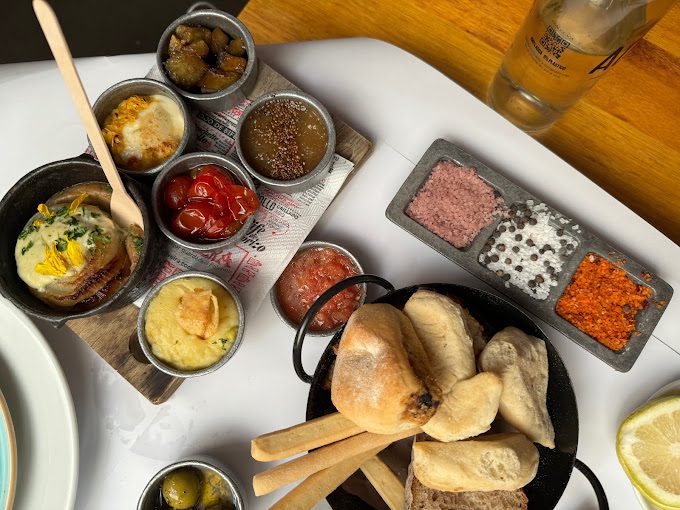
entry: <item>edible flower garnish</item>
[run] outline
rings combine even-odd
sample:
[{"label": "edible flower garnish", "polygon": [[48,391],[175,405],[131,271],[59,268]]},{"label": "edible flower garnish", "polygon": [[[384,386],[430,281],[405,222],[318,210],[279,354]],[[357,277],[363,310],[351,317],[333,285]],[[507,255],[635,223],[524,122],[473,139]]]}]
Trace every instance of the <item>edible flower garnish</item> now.
[{"label": "edible flower garnish", "polygon": [[70,261],[73,266],[79,266],[84,263],[84,259],[81,247],[75,240],[68,240],[67,244],[66,253]]},{"label": "edible flower garnish", "polygon": [[44,218],[49,218],[55,215],[54,214],[54,213],[50,211],[47,205],[43,203],[42,203],[38,205],[38,212],[43,215]]},{"label": "edible flower garnish", "polygon": [[67,270],[67,264],[65,259],[57,250],[56,243],[45,247],[45,259],[43,262],[36,264],[35,271],[40,274],[51,276],[62,276],[66,274]]},{"label": "edible flower garnish", "polygon": [[73,200],[68,209],[68,214],[70,215],[74,214],[77,210],[78,208],[87,197],[89,195],[86,193],[82,193],[82,194],[78,196],[75,200]]},{"label": "edible flower garnish", "polygon": [[32,225],[35,227],[39,227],[43,222],[41,220],[37,219],[33,221]]}]

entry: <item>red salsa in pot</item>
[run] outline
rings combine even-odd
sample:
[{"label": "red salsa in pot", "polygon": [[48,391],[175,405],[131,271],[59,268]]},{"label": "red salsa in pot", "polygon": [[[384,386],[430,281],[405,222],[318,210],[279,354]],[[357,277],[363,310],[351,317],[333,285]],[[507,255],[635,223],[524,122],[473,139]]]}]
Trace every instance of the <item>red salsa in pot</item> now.
[{"label": "red salsa in pot", "polygon": [[[300,324],[305,314],[322,293],[338,282],[352,276],[357,276],[359,272],[353,262],[344,254],[330,247],[310,248],[296,254],[286,268],[277,282],[275,290],[277,299],[284,314],[295,324]],[[312,321],[309,328],[312,331],[330,331],[345,323],[358,307],[362,292],[362,286],[356,285],[345,290],[335,296],[323,306]]]},{"label": "red salsa in pot", "polygon": [[248,187],[242,185],[226,170],[214,164],[208,164],[193,169],[189,172],[172,177],[163,188],[163,200],[170,213],[170,228],[175,235],[189,241],[212,241],[229,238],[239,230],[248,218],[256,212],[260,205],[256,193]]}]

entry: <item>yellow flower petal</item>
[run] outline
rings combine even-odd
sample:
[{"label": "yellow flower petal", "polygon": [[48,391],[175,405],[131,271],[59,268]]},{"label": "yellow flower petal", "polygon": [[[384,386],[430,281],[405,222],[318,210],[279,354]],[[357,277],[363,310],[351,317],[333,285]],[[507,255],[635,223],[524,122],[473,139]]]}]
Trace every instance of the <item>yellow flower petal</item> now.
[{"label": "yellow flower petal", "polygon": [[41,220],[35,219],[32,225],[35,227],[39,227],[43,222]]},{"label": "yellow flower petal", "polygon": [[68,214],[70,215],[74,214],[77,210],[78,208],[87,197],[88,195],[87,193],[83,193],[75,199],[70,205],[68,209]]},{"label": "yellow flower petal", "polygon": [[84,263],[84,259],[81,247],[75,240],[69,240],[67,243],[66,253],[72,265],[76,266],[80,266]]},{"label": "yellow flower petal", "polygon": [[38,207],[38,212],[44,216],[45,218],[49,218],[54,215],[54,213],[50,211],[46,204],[39,204]]},{"label": "yellow flower petal", "polygon": [[67,268],[66,260],[62,257],[56,249],[56,244],[45,248],[45,259],[43,262],[36,264],[35,271],[40,274],[52,276],[62,276],[66,274]]}]

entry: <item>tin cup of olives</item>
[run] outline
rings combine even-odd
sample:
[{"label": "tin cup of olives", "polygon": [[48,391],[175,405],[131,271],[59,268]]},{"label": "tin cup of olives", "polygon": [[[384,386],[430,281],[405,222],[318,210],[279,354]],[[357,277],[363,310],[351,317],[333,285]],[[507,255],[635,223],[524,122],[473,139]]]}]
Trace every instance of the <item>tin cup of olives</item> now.
[{"label": "tin cup of olives", "polygon": [[202,460],[185,460],[167,466],[154,475],[142,492],[137,505],[137,510],[163,510],[168,508],[192,510],[196,509],[245,510],[245,500],[239,485],[231,472],[222,466],[218,467],[215,463]]},{"label": "tin cup of olives", "polygon": [[156,53],[156,64],[165,81],[190,103],[193,107],[207,111],[226,111],[243,101],[253,89],[257,80],[258,66],[253,38],[245,25],[236,18],[222,11],[209,9],[201,9],[183,15],[170,24],[161,36]]},{"label": "tin cup of olives", "polygon": [[[195,141],[195,126],[188,107],[180,96],[171,87],[159,81],[146,78],[133,78],[115,84],[104,91],[94,103],[93,110],[119,171],[134,177],[155,176],[186,152],[192,149]],[[128,132],[134,134],[128,138]]]},{"label": "tin cup of olives", "polygon": [[298,192],[311,188],[327,176],[333,163],[336,143],[336,133],[332,117],[323,104],[309,94],[296,90],[283,90],[261,96],[250,104],[244,111],[239,120],[236,131],[236,144],[238,155],[245,168],[255,179],[273,190],[286,193]]}]

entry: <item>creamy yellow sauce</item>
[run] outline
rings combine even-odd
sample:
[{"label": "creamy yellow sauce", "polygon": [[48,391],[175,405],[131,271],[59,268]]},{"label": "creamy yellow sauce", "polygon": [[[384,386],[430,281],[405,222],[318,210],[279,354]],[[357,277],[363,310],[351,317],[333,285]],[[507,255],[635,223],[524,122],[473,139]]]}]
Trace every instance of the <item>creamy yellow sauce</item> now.
[{"label": "creamy yellow sauce", "polygon": [[106,119],[102,131],[116,163],[133,170],[143,170],[160,164],[169,158],[176,150],[184,133],[184,120],[181,109],[172,99],[162,95],[153,95],[149,96],[132,96],[122,101]]},{"label": "creamy yellow sauce", "polygon": [[[150,302],[145,315],[145,335],[154,355],[167,364],[181,370],[196,370],[208,367],[218,362],[230,349],[237,335],[239,324],[238,309],[232,297],[222,286],[208,279],[198,277],[187,277],[167,283]],[[206,339],[186,332],[176,319],[176,313],[183,295],[196,288],[210,290],[217,298],[219,314],[219,320],[216,331]]]},{"label": "creamy yellow sauce", "polygon": [[[85,268],[92,257],[95,241],[105,239],[107,243],[122,243],[122,232],[114,223],[108,215],[95,206],[84,204],[71,213],[61,214],[57,213],[70,204],[59,204],[52,207],[54,216],[48,220],[41,214],[34,215],[20,235],[15,247],[15,260],[19,277],[30,287],[39,292],[43,292],[50,284],[73,277]],[[46,250],[54,247],[63,261],[63,265],[66,269],[65,274],[42,274],[36,270],[39,264],[44,263],[46,256]],[[78,265],[73,263],[73,254],[70,259],[66,247],[70,240],[78,245],[82,259]]]}]

